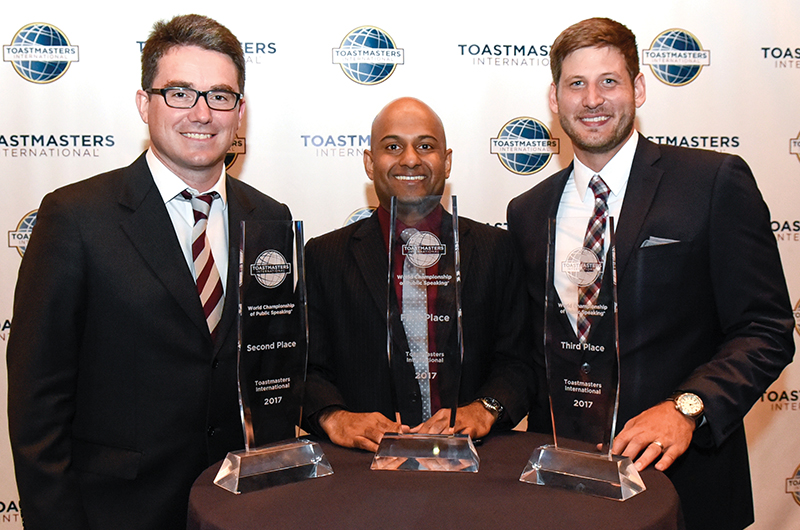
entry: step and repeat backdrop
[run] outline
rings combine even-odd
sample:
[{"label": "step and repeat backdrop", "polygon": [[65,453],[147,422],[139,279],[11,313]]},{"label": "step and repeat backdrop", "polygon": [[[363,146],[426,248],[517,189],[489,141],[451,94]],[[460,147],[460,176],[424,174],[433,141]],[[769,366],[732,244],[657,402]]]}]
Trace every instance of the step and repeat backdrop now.
[{"label": "step and repeat backdrop", "polygon": [[[627,24],[637,36],[648,97],[637,116],[637,129],[657,143],[705,148],[739,154],[751,165],[770,210],[794,305],[800,299],[800,4],[795,0],[666,1],[643,9],[640,1],[545,3],[515,0],[478,4],[453,0],[388,3],[358,1],[252,2],[193,1],[187,11],[177,11],[165,3],[118,5],[110,14],[107,1],[8,2],[0,10],[0,42],[4,51],[0,72],[0,222],[8,241],[0,251],[0,340],[3,353],[11,332],[13,292],[18,271],[42,196],[57,187],[130,163],[148,146],[147,130],[133,105],[140,81],[140,52],[154,21],[190,12],[208,15],[229,27],[242,43],[247,61],[247,117],[227,160],[230,173],[290,206],[310,237],[333,230],[378,204],[361,163],[373,116],[388,102],[400,96],[414,96],[428,103],[443,118],[454,167],[445,193],[459,196],[459,214],[502,227],[508,201],[564,166],[573,158],[569,141],[548,109],[550,45],[563,28],[590,16],[607,16]],[[800,527],[800,366],[791,365],[754,406],[746,420],[755,495],[757,529],[795,529]],[[0,530],[22,528],[5,416],[7,379],[3,362],[0,372]],[[693,52],[677,71],[665,67],[663,57],[672,50]],[[353,48],[380,48],[384,63],[370,64],[371,53],[353,54]],[[534,147],[519,153],[520,138]]]}]

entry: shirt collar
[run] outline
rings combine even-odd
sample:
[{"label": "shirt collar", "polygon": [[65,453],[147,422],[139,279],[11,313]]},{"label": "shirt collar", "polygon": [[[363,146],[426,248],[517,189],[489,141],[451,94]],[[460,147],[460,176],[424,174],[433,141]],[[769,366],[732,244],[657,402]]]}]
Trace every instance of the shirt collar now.
[{"label": "shirt collar", "polygon": [[[170,170],[153,154],[152,150],[148,150],[146,154],[146,160],[155,183],[162,197],[163,202],[166,204],[187,188],[194,192],[198,192],[192,188]],[[216,191],[219,195],[224,209],[227,204],[226,188],[225,184],[226,174],[224,166],[220,177],[212,188],[208,192]]]},{"label": "shirt collar", "polygon": [[633,135],[627,140],[623,146],[605,166],[600,172],[596,173],[581,162],[578,158],[574,156],[574,180],[579,196],[585,198],[591,178],[596,174],[599,174],[610,190],[611,194],[617,196],[624,190],[629,177],[639,137],[638,133],[634,131]]}]

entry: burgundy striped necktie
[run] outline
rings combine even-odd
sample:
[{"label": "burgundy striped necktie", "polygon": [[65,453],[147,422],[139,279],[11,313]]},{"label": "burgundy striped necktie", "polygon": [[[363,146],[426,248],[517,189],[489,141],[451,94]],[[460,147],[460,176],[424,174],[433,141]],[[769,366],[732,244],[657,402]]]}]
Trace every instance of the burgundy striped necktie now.
[{"label": "burgundy striped necktie", "polygon": [[[602,280],[602,269],[604,261],[603,248],[603,237],[608,211],[608,198],[610,190],[599,175],[594,175],[590,181],[589,186],[595,195],[595,203],[593,215],[588,224],[583,246],[593,251],[598,256],[600,270],[595,281],[590,285],[583,287],[578,287],[579,297],[579,307],[589,309],[597,303]],[[580,309],[577,315],[578,337],[581,342],[586,342],[591,325],[590,318]]]},{"label": "burgundy striped necktie", "polygon": [[221,317],[223,306],[223,288],[219,273],[215,264],[206,232],[207,223],[212,201],[220,195],[216,192],[194,195],[188,189],[181,192],[183,198],[191,201],[194,217],[194,225],[192,233],[192,253],[197,290],[201,301],[209,330],[213,340],[216,336],[216,329]]}]

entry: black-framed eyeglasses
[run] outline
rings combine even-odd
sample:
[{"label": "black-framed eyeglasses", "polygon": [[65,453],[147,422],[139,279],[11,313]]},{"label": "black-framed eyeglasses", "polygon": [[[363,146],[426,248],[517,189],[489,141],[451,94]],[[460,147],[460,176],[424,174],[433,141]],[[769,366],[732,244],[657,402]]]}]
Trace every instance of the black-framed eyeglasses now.
[{"label": "black-framed eyeglasses", "polygon": [[187,87],[167,87],[159,89],[155,88],[146,89],[145,92],[152,94],[158,94],[162,95],[168,107],[180,109],[189,109],[194,107],[201,97],[205,98],[207,104],[210,109],[222,111],[229,111],[234,109],[243,96],[242,94],[226,90],[220,90],[216,89],[203,92]]}]

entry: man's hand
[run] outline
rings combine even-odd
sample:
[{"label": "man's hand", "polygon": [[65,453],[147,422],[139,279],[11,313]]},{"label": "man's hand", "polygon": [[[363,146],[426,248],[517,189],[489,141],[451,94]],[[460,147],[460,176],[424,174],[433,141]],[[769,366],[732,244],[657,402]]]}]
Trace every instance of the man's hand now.
[{"label": "man's hand", "polygon": [[621,432],[614,439],[612,449],[613,454],[626,456],[632,459],[639,456],[635,461],[636,469],[640,471],[660,457],[654,468],[660,471],[666,470],[689,447],[695,427],[694,421],[676,410],[673,402],[668,401],[648,409],[628,421]]},{"label": "man's hand", "polygon": [[[472,439],[481,438],[487,435],[495,421],[496,417],[481,404],[476,402],[457,408],[454,432],[461,434],[468,434]],[[411,429],[410,433],[429,434],[449,433],[451,409],[443,408],[438,411],[427,421]]]},{"label": "man's hand", "polygon": [[332,442],[340,446],[358,448],[373,452],[376,452],[383,435],[388,432],[401,432],[402,427],[399,423],[393,422],[380,413],[376,412],[368,413],[353,413],[340,408],[322,416],[318,422]]}]

